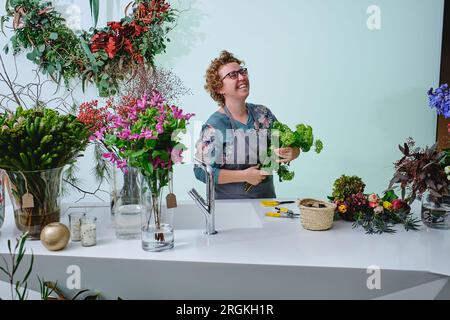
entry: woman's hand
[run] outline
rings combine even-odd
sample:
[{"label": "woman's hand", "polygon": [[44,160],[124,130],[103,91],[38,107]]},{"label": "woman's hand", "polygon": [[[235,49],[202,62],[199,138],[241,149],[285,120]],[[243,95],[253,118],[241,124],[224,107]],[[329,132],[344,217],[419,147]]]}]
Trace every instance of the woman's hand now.
[{"label": "woman's hand", "polygon": [[295,159],[299,156],[300,152],[300,149],[296,147],[285,147],[287,148],[282,148],[274,149],[274,152],[281,158],[276,161],[279,163],[286,163],[291,161]]},{"label": "woman's hand", "polygon": [[248,183],[252,185],[257,185],[267,178],[268,173],[259,169],[259,166],[254,166],[248,168],[244,170],[244,174],[245,180]]}]

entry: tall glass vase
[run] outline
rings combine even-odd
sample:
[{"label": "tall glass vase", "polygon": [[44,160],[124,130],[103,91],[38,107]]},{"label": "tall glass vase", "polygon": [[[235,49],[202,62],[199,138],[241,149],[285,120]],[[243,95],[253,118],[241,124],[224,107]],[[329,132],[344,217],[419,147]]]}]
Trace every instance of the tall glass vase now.
[{"label": "tall glass vase", "polygon": [[111,210],[115,227],[116,237],[120,239],[135,239],[140,237],[141,223],[141,186],[139,180],[139,173],[138,169],[130,167],[123,171],[120,169],[114,166],[112,173],[111,196]]},{"label": "tall glass vase", "polygon": [[52,222],[59,222],[61,209],[60,205],[61,193],[61,184],[64,167],[39,171],[6,171],[9,181],[8,186],[8,190],[13,206],[16,227],[23,232],[28,232],[30,239],[39,239],[41,231],[46,225]]},{"label": "tall glass vase", "polygon": [[4,171],[0,169],[0,228],[2,227],[5,217],[5,176]]},{"label": "tall glass vase", "polygon": [[142,246],[143,250],[156,252],[167,250],[173,248],[174,244],[173,217],[173,208],[168,208],[165,202],[169,187],[171,187],[172,179],[172,172],[164,169],[153,170],[152,175],[141,175],[141,190],[142,194],[141,199],[143,205],[141,215],[141,232]]}]

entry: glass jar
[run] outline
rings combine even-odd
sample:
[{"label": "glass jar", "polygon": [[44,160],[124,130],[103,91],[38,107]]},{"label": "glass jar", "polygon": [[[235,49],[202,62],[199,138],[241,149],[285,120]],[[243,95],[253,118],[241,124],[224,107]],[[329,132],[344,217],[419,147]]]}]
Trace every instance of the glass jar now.
[{"label": "glass jar", "polygon": [[64,167],[37,171],[5,171],[8,177],[8,190],[13,207],[16,227],[23,232],[28,232],[30,239],[39,239],[41,231],[46,225],[52,222],[59,222],[61,209],[60,204],[62,175]]},{"label": "glass jar", "polygon": [[85,247],[94,246],[95,246],[97,242],[97,238],[96,225],[97,218],[93,216],[85,216],[80,219],[81,225],[80,224],[81,245]]},{"label": "glass jar", "polygon": [[174,208],[168,208],[165,202],[168,193],[168,189],[172,190],[172,172],[167,169],[158,169],[148,176],[141,175],[141,201],[142,199],[141,232],[142,246],[143,250],[156,252],[170,249],[174,247],[174,237],[173,222]]},{"label": "glass jar", "polygon": [[443,229],[450,229],[450,203],[447,196],[441,203],[434,202],[430,197],[429,193],[425,193],[422,197],[421,214],[422,221],[426,226],[430,228]]},{"label": "glass jar", "polygon": [[81,219],[86,216],[86,213],[82,212],[74,212],[69,214],[70,235],[73,242],[81,241]]},{"label": "glass jar", "polygon": [[111,208],[115,229],[116,237],[120,239],[135,239],[140,237],[141,218],[141,195],[139,179],[139,171],[135,168],[129,167],[124,171],[114,167],[112,177],[111,204]]}]

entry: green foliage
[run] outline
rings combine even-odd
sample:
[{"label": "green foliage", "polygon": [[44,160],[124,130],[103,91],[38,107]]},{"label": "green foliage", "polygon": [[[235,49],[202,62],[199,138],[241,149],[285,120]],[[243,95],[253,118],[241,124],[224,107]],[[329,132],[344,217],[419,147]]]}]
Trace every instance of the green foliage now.
[{"label": "green foliage", "polygon": [[40,279],[38,275],[37,279],[38,278],[40,288],[41,298],[43,300],[48,300],[50,299],[50,295],[54,292],[54,289],[46,285],[46,282],[44,278]]},{"label": "green foliage", "polygon": [[343,175],[334,181],[333,185],[332,198],[335,201],[344,201],[349,195],[356,194],[360,192],[364,192],[365,184],[360,177],[356,176],[349,176]]},{"label": "green foliage", "polygon": [[0,271],[4,273],[8,278],[11,290],[11,299],[13,300],[16,298],[20,300],[25,300],[27,297],[27,282],[33,268],[34,258],[33,253],[31,256],[31,260],[25,275],[21,280],[17,280],[16,276],[20,267],[26,252],[25,244],[28,235],[25,233],[16,239],[16,244],[13,251],[11,245],[11,240],[8,239],[7,244],[9,252],[10,265],[2,255],[2,258],[4,263],[4,267],[0,266]]},{"label": "green foliage", "polygon": [[[309,152],[311,148],[315,144],[315,152],[320,153],[323,148],[323,144],[321,140],[318,139],[314,140],[312,127],[304,124],[298,124],[295,131],[291,130],[289,126],[278,121],[274,121],[272,128],[274,136],[279,138],[279,148],[290,147],[299,148],[303,152]],[[279,181],[289,181],[293,179],[295,174],[289,170],[289,164],[279,164],[272,157],[274,154],[274,147],[272,144],[268,153],[268,162],[263,164],[262,168],[268,171],[276,168],[279,177]]]},{"label": "green foliage", "polygon": [[[132,76],[136,67],[144,63],[153,67],[155,56],[165,51],[167,40],[166,35],[172,29],[166,25],[175,23],[176,15],[173,9],[146,20],[139,20],[135,15],[136,9],[135,5],[141,3],[151,7],[152,0],[137,1],[133,7],[133,11],[130,16],[125,17],[118,22],[125,28],[135,23],[144,29],[123,39],[131,42],[127,44],[119,43],[97,50],[91,50],[93,36],[100,34],[109,34],[112,41],[116,31],[112,31],[111,26],[98,29],[93,28],[78,35],[65,25],[65,20],[52,6],[51,1],[29,0],[11,0],[6,2],[6,15],[1,17],[2,31],[4,23],[21,15],[20,25],[16,25],[10,41],[15,55],[25,51],[29,60],[38,65],[43,74],[48,74],[58,85],[62,79],[68,88],[72,79],[81,79],[83,91],[88,83],[95,84],[101,96],[108,96],[116,94],[122,81]],[[90,0],[90,8],[95,26],[98,20],[99,6],[99,0]],[[4,49],[7,54],[9,50],[8,44]],[[99,40],[108,42],[108,38]]]},{"label": "green foliage", "polygon": [[0,115],[0,155],[0,168],[15,171],[28,171],[52,169],[62,167],[68,164],[73,163],[80,154],[86,147],[88,142],[89,133],[85,125],[72,115],[60,115],[57,111],[50,109],[34,109],[24,110],[19,106],[14,114],[6,112]]},{"label": "green foliage", "polygon": [[67,86],[68,86],[71,79],[78,77],[80,70],[88,63],[82,49],[78,38],[71,29],[66,26],[65,21],[60,14],[51,8],[51,2],[35,0],[11,0],[7,9],[7,16],[3,17],[6,22],[15,14],[17,8],[22,8],[27,14],[21,18],[23,26],[17,27],[14,34],[10,39],[14,55],[24,51],[28,52],[26,56],[31,61],[38,65],[43,73],[48,75],[59,84],[62,78]]}]

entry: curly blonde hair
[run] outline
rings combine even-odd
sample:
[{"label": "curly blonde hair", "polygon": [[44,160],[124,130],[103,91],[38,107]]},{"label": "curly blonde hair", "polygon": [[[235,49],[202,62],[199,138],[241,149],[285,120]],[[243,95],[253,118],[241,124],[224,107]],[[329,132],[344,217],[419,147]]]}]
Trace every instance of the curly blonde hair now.
[{"label": "curly blonde hair", "polygon": [[219,75],[218,70],[224,65],[230,63],[235,62],[239,64],[244,64],[244,62],[238,59],[231,53],[225,50],[223,50],[218,58],[213,59],[210,64],[206,71],[205,77],[206,81],[204,88],[210,95],[214,101],[218,102],[219,106],[223,107],[225,104],[225,100],[222,94],[218,93],[218,90],[223,86],[222,80]]}]

